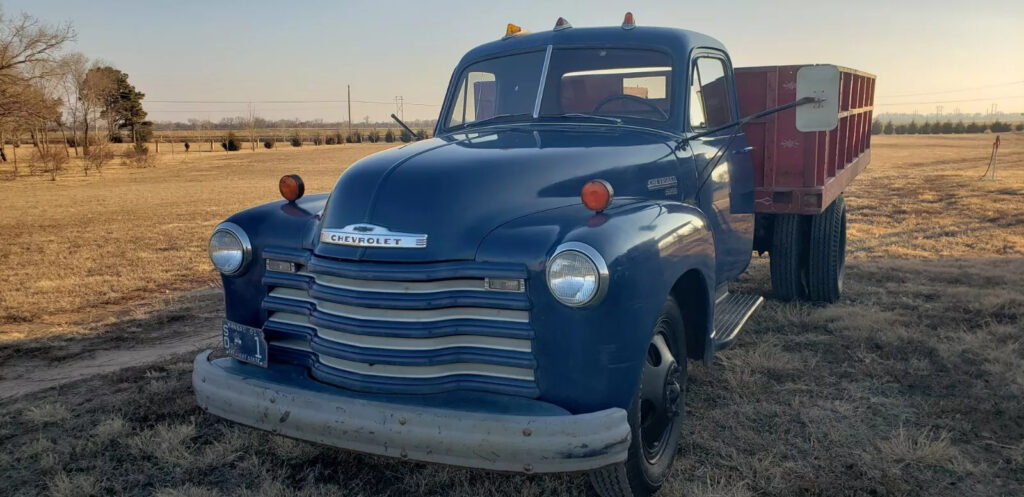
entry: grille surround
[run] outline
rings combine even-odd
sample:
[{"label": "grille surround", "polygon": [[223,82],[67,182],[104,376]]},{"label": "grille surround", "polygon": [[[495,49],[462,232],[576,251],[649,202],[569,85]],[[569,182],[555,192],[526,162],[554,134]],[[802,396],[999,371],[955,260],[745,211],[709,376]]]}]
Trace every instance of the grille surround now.
[{"label": "grille surround", "polygon": [[[266,316],[263,328],[268,341],[270,361],[304,365],[314,379],[351,390],[374,393],[426,394],[460,390],[483,391],[530,397],[538,397],[532,342],[534,335],[529,316],[530,303],[526,293],[486,289],[486,278],[527,278],[525,265],[468,261],[417,264],[338,261],[305,253],[299,262],[296,252],[290,250],[288,259],[300,265],[296,273],[266,271],[261,281],[268,291],[261,304]],[[276,257],[271,250],[264,250],[264,257]]]}]

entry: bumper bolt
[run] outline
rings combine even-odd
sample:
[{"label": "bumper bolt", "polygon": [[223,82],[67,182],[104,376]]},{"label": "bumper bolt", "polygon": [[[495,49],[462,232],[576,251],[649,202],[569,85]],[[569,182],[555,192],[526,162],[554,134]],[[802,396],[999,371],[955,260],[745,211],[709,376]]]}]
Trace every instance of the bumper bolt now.
[{"label": "bumper bolt", "polygon": [[533,465],[528,463],[523,466],[523,470],[528,473],[532,472],[533,470]]},{"label": "bumper bolt", "polygon": [[405,425],[407,422],[406,418],[402,417],[401,416],[398,420],[399,424],[401,425]]},{"label": "bumper bolt", "polygon": [[524,428],[522,432],[523,436],[524,436],[528,437],[532,435],[532,430],[529,428]]}]

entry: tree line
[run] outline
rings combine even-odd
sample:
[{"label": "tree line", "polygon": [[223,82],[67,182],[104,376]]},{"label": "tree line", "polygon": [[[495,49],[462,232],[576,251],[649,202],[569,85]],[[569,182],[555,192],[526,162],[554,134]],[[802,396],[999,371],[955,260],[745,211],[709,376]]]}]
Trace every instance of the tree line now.
[{"label": "tree line", "polygon": [[995,133],[1017,131],[1024,131],[1024,123],[1010,123],[997,120],[990,123],[971,122],[966,124],[962,121],[954,122],[950,121],[936,122],[925,121],[922,125],[914,121],[894,125],[892,121],[888,121],[883,124],[880,120],[874,120],[871,129],[873,135],[883,134],[887,135],[922,134],[969,134],[984,133],[989,131]]},{"label": "tree line", "polygon": [[[135,144],[134,153],[146,154],[145,142],[152,137],[152,126],[142,105],[144,95],[129,82],[128,75],[102,60],[90,60],[83,54],[64,50],[77,38],[71,23],[49,25],[28,14],[8,16],[0,9],[0,162],[13,161],[14,167],[12,178],[18,177],[17,149],[26,135],[35,148],[31,164],[56,179],[56,175],[70,159],[72,152],[78,157],[80,148],[86,175],[91,167],[97,170],[113,156],[107,143],[128,141]],[[52,146],[52,134],[57,134],[64,147]]]}]

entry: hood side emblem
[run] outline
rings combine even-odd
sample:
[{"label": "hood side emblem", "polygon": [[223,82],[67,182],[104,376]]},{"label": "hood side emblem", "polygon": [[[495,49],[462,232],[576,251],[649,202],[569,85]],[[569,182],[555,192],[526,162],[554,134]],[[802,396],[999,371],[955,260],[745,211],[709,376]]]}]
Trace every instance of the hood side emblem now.
[{"label": "hood side emblem", "polygon": [[386,248],[427,248],[427,234],[417,234],[393,232],[383,227],[365,224],[355,224],[339,229],[322,229],[320,239],[322,243],[359,247]]}]

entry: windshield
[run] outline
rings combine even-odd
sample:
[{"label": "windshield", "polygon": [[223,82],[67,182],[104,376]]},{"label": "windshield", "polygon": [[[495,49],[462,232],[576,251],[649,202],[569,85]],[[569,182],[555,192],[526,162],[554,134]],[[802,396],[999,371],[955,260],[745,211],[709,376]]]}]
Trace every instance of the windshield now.
[{"label": "windshield", "polygon": [[546,51],[522,53],[489,59],[466,66],[456,81],[457,89],[448,106],[448,114],[444,119],[445,129],[454,130],[486,122],[523,121],[533,120],[535,114],[541,118],[559,117],[571,119],[592,119],[606,121],[634,121],[651,124],[668,121],[672,113],[671,98],[672,71],[670,56],[654,50],[605,48],[552,49],[545,80],[541,86]]}]

